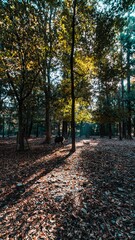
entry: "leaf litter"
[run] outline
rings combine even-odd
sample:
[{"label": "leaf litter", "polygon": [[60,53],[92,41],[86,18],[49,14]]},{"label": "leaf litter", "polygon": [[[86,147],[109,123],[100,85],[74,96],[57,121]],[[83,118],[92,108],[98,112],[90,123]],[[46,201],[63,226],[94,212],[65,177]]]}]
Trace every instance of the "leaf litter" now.
[{"label": "leaf litter", "polygon": [[135,194],[135,141],[123,141],[102,139],[90,140],[85,141],[81,140],[77,142],[77,151],[73,154],[70,153],[71,144],[63,146],[41,145],[39,140],[31,139],[31,150],[21,153],[15,152],[15,145],[13,141],[0,145],[1,154],[0,162],[1,166],[0,171],[0,240],[14,239],[23,240],[31,239],[34,240],[80,240],[90,240],[94,239],[99,240],[108,239],[106,240],[117,239],[135,239],[135,230],[134,226],[135,214],[135,208],[134,204]]}]

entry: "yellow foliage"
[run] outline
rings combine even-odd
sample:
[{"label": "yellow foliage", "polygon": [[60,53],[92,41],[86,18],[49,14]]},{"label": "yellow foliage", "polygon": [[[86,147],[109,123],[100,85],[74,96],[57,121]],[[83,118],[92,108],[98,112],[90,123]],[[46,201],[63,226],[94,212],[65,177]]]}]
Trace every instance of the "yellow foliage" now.
[{"label": "yellow foliage", "polygon": [[76,112],[75,117],[76,123],[78,123],[82,121],[85,122],[90,122],[92,117],[89,109],[89,105],[88,103],[84,101],[80,98],[78,102],[77,101],[76,105],[75,114]]},{"label": "yellow foliage", "polygon": [[89,57],[84,57],[80,58],[81,57],[77,58],[76,59],[76,65],[78,69],[81,73],[86,74],[90,72],[93,72],[94,70],[94,62],[91,56],[91,58]]},{"label": "yellow foliage", "polygon": [[28,70],[32,70],[34,65],[34,62],[33,61],[29,61],[28,65],[27,63],[27,68]]}]

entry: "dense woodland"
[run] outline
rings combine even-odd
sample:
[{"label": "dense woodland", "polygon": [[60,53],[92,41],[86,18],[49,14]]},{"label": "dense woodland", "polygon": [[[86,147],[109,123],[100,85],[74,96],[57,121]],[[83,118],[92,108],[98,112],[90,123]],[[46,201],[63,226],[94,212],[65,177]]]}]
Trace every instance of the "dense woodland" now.
[{"label": "dense woodland", "polygon": [[[24,140],[32,135],[38,136],[45,135],[45,142],[50,143],[52,136],[55,135],[71,136],[72,140],[72,150],[75,151],[75,138],[76,134],[89,136],[91,132],[96,135],[98,134],[102,137],[106,135],[110,138],[117,135],[121,139],[126,138],[131,139],[135,134],[135,22],[135,6],[132,0],[121,1],[73,0],[30,1],[20,0],[6,1],[0,1],[0,73],[0,131],[1,137],[12,136],[17,136],[18,150],[23,150],[25,147]],[[85,123],[90,124],[88,128]]]}]

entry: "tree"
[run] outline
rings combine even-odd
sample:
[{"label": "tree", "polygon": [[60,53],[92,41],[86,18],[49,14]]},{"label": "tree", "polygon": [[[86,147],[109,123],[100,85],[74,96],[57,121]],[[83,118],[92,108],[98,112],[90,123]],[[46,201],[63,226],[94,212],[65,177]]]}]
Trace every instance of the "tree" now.
[{"label": "tree", "polygon": [[[72,150],[75,151],[75,120],[76,122],[75,113],[75,103],[76,99],[81,98],[85,98],[83,99],[89,98],[90,92],[86,91],[89,87],[90,78],[89,78],[92,66],[91,62],[92,58],[88,52],[83,49],[84,44],[87,50],[87,46],[84,37],[86,34],[85,23],[88,23],[88,18],[86,21],[86,17],[84,9],[89,13],[92,11],[93,6],[90,7],[90,11],[88,11],[89,7],[87,1],[64,1],[60,24],[59,29],[59,48],[62,49],[61,54],[61,70],[63,74],[63,80],[64,80],[66,89],[69,89],[69,79],[71,79],[71,95],[68,90],[67,90],[68,94],[71,104],[71,112],[72,146]],[[77,16],[76,14],[77,11]]]},{"label": "tree", "polygon": [[8,3],[3,1],[2,6],[1,12],[2,12],[1,16],[2,46],[3,44],[2,55],[2,60],[3,68],[6,74],[6,78],[11,87],[15,97],[18,104],[18,147],[17,145],[18,150],[24,150],[24,142],[25,128],[24,124],[25,120],[24,107],[25,103],[31,94],[34,87],[37,83],[38,77],[40,72],[39,63],[39,55],[40,49],[39,44],[39,40],[36,33],[37,23],[36,17],[34,14],[34,10],[33,6],[26,2],[14,1],[12,3]]},{"label": "tree", "polygon": [[[33,121],[32,116],[37,125],[44,113],[46,129],[46,137],[45,141],[49,143],[51,138],[51,120],[57,120],[63,122],[63,132],[66,131],[67,121],[71,122],[72,136],[72,151],[75,152],[75,123],[86,120],[86,110],[89,116],[90,108],[94,108],[95,120],[98,114],[98,118],[103,124],[104,114],[108,114],[107,123],[109,127],[111,137],[111,127],[112,123],[122,121],[122,114],[118,114],[118,109],[122,110],[122,100],[123,96],[118,95],[119,87],[118,82],[125,80],[125,68],[130,75],[131,80],[133,68],[133,56],[134,44],[132,39],[133,34],[130,34],[130,40],[126,36],[127,30],[130,33],[130,29],[123,28],[127,23],[123,17],[126,11],[132,8],[133,1],[121,1],[107,0],[99,1],[95,0],[89,1],[72,0],[56,1],[44,0],[22,1],[6,1],[2,0],[0,9],[1,13],[1,41],[0,45],[1,57],[0,69],[2,70],[2,78],[8,86],[6,92],[13,96],[17,104],[18,113],[19,133],[18,149],[24,149],[24,138],[25,132],[29,132]],[[124,93],[125,100],[123,111],[124,118],[128,119],[126,113],[129,110],[131,120],[133,121],[133,112],[131,94],[131,85],[128,93]],[[122,44],[123,60],[120,68],[120,45],[118,37],[122,29],[125,35],[124,40]],[[114,118],[111,113],[117,113]],[[124,58],[126,53],[128,53],[126,59]],[[93,96],[93,107],[91,104]],[[45,109],[45,115],[43,109],[43,104]],[[127,76],[128,81],[129,83],[129,75]],[[97,98],[99,101],[96,106]]]},{"label": "tree", "polygon": [[74,56],[75,40],[75,29],[76,13],[76,7],[77,1],[75,0],[73,2],[73,10],[72,27],[72,34],[71,38],[72,36],[71,51],[70,61],[71,73],[71,95],[72,103],[71,120],[71,128],[72,144],[72,152],[75,152],[76,149],[75,144],[75,97],[74,90],[75,92],[74,85]]},{"label": "tree", "polygon": [[44,93],[45,101],[45,120],[46,136],[45,141],[46,143],[50,143],[51,137],[51,130],[52,108],[52,91],[53,89],[52,84],[53,74],[55,70],[57,63],[56,64],[57,59],[56,55],[57,47],[57,20],[58,16],[57,14],[58,8],[60,4],[56,1],[36,1],[37,14],[38,22],[38,33],[42,40],[41,46],[42,50],[40,58],[40,62],[41,72],[40,76],[41,82],[41,88]]},{"label": "tree", "polygon": [[109,139],[112,135],[112,123],[116,120],[116,116],[113,101],[112,101],[117,90],[117,85],[119,81],[120,72],[119,69],[119,54],[115,54],[118,52],[117,38],[116,40],[117,32],[115,28],[116,20],[109,16],[108,17],[108,12],[102,12],[97,14],[95,21],[96,21],[95,36],[94,53],[96,73],[95,76],[94,85],[96,84],[96,87],[94,86],[94,91],[96,105],[93,111],[93,115],[94,119],[100,123],[101,127],[101,135],[103,135],[103,125],[106,124],[108,125],[108,129]]},{"label": "tree", "polygon": [[134,36],[135,38],[135,27],[134,20],[135,18],[131,16],[131,18],[129,14],[128,13],[127,22],[126,20],[126,25],[123,30],[123,33],[121,33],[121,42],[123,50],[123,53],[126,54],[125,62],[126,68],[127,89],[127,108],[128,112],[127,127],[127,137],[130,139],[132,139],[131,132],[132,134],[132,109],[131,104],[132,106],[131,91],[131,78],[133,74],[133,66],[134,64],[133,59],[133,55],[135,51],[134,42],[135,44]]}]

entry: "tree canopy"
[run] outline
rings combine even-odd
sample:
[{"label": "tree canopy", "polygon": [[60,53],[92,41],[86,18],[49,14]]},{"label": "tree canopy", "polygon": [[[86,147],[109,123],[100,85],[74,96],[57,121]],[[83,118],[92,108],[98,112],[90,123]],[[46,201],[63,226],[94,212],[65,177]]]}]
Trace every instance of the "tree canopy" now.
[{"label": "tree canopy", "polygon": [[[127,132],[125,135],[131,136],[133,132],[135,115],[134,92],[134,86],[135,70],[134,65],[135,47],[134,0],[119,1],[109,0],[98,1],[94,0],[88,1],[73,0],[53,1],[21,1],[0,1],[0,61],[1,80],[0,91],[0,109],[3,114],[7,113],[6,107],[9,111],[9,105],[12,105],[16,112],[14,116],[16,124],[15,127],[18,132],[18,149],[24,149],[24,139],[34,124],[38,125],[44,122],[44,129],[46,136],[46,142],[50,143],[52,131],[56,123],[61,124],[65,122],[71,126],[71,135],[73,138],[73,143],[75,146],[75,130],[76,124],[83,122],[94,122],[100,125],[107,125],[111,136],[111,129],[113,124],[123,124],[123,131]],[[1,116],[1,128],[5,129],[4,120],[8,126],[7,120]]]}]

